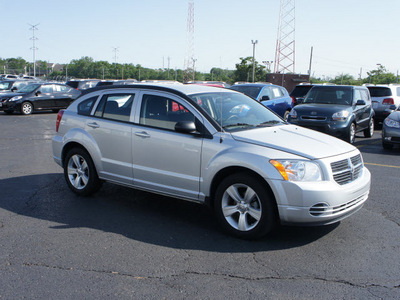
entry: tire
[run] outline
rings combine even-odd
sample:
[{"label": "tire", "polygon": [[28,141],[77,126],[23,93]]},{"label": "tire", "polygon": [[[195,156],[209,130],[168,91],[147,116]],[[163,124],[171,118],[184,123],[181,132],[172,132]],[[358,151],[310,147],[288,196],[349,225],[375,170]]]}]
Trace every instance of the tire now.
[{"label": "tire", "polygon": [[75,194],[83,196],[87,196],[92,194],[99,190],[101,186],[101,181],[98,177],[94,164],[89,154],[85,150],[78,148],[72,148],[67,154],[64,163],[64,176],[67,183],[69,187]]},{"label": "tire", "polygon": [[287,122],[290,112],[291,111],[285,111],[284,116],[284,118],[283,118],[285,122]]},{"label": "tire", "polygon": [[32,113],[33,111],[33,105],[29,102],[23,102],[21,105],[21,110],[20,108],[21,114],[26,115],[28,115]]},{"label": "tire", "polygon": [[368,128],[364,130],[364,137],[369,138],[371,138],[373,136],[374,130],[374,125],[375,123],[373,118],[371,116],[371,119],[370,119]]},{"label": "tire", "polygon": [[348,143],[353,144],[354,144],[355,140],[355,136],[356,130],[354,122],[353,124],[352,122],[349,128],[348,133],[346,140]]},{"label": "tire", "polygon": [[245,239],[252,239],[259,238],[267,234],[273,230],[277,223],[277,211],[275,201],[269,190],[267,189],[266,184],[262,182],[257,178],[246,173],[236,173],[225,178],[218,186],[215,194],[214,203],[214,208],[216,216],[223,229],[228,233],[234,236]]},{"label": "tire", "polygon": [[13,110],[5,110],[5,112],[4,110],[5,114],[9,115],[12,114],[13,114]]}]

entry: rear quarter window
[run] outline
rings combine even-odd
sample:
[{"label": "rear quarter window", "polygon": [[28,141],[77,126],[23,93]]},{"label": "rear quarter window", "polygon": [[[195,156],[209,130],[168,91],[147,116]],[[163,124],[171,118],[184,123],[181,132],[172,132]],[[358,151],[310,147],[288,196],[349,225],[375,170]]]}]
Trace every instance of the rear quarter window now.
[{"label": "rear quarter window", "polygon": [[83,115],[89,116],[96,101],[98,97],[96,96],[94,97],[92,97],[81,102],[78,106],[78,114]]}]

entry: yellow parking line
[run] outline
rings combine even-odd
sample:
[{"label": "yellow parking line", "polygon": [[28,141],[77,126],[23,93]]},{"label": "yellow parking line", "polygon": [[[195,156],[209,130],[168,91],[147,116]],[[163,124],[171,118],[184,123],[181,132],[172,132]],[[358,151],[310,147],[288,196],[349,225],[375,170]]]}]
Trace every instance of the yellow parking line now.
[{"label": "yellow parking line", "polygon": [[388,165],[378,164],[372,163],[368,163],[364,162],[365,165],[371,165],[385,167],[395,168],[399,168],[400,170],[400,166]]},{"label": "yellow parking line", "polygon": [[361,148],[365,146],[376,144],[382,143],[381,142],[381,140],[377,140],[379,141],[376,141],[360,145],[356,146],[357,148]]}]

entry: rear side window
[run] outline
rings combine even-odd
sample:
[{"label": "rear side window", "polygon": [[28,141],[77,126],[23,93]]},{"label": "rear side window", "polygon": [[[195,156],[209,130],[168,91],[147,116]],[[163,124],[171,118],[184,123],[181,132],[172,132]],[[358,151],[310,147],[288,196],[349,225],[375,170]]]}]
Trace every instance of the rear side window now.
[{"label": "rear side window", "polygon": [[104,118],[109,119],[128,122],[130,119],[131,110],[135,94],[111,94],[109,95],[104,95],[101,100],[95,112],[95,116]]},{"label": "rear side window", "polygon": [[392,96],[392,92],[391,92],[390,88],[382,87],[368,87],[368,88],[370,92],[371,97],[381,97]]},{"label": "rear side window", "polygon": [[90,114],[92,110],[93,106],[95,103],[97,99],[97,96],[95,96],[81,102],[78,106],[78,114],[82,115],[86,115],[86,116],[90,115]]}]

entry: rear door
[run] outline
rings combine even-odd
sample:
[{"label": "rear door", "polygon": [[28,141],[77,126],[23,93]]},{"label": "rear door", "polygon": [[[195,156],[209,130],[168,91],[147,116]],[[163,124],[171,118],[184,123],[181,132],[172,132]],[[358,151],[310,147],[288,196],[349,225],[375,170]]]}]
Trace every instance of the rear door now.
[{"label": "rear door", "polygon": [[132,130],[131,113],[133,104],[135,97],[135,92],[123,92],[111,91],[100,95],[100,100],[96,108],[93,116],[89,116],[86,120],[85,129],[93,139],[101,151],[101,158],[100,156],[101,165],[98,169],[100,178],[132,185],[132,153],[131,142]]}]

